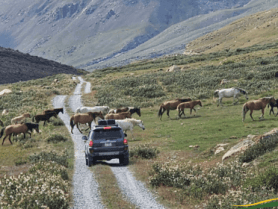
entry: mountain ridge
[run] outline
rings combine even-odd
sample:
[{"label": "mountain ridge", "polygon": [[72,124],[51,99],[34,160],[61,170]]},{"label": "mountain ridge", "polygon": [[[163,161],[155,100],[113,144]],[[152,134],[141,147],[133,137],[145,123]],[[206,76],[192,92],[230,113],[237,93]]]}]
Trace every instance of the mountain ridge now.
[{"label": "mountain ridge", "polygon": [[243,15],[277,6],[278,2],[271,0],[235,0],[231,1],[199,0],[194,2],[178,0],[174,2],[165,0],[119,0],[115,1],[107,0],[97,0],[93,1],[87,0],[65,0],[57,2],[53,0],[33,1],[27,0],[23,2],[5,1],[0,3],[0,44],[7,43],[6,47],[10,47],[28,53],[91,71],[95,69],[111,66],[123,65],[136,60],[161,56],[173,53],[181,53],[188,42],[202,35],[224,26]]}]

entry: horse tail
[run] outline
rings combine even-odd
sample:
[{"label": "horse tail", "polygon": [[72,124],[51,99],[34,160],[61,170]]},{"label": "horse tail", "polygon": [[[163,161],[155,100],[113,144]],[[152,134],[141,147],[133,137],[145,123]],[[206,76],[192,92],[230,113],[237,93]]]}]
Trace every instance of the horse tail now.
[{"label": "horse tail", "polygon": [[158,112],[158,117],[161,116],[162,116],[163,107],[163,103],[160,107],[159,111]]},{"label": "horse tail", "polygon": [[72,129],[74,126],[75,125],[73,119],[74,121],[74,116],[71,116],[70,121],[70,125]]},{"label": "horse tail", "polygon": [[3,127],[0,132],[0,138],[3,136],[4,132],[4,131],[6,127]]},{"label": "horse tail", "polygon": [[246,104],[244,104],[243,107],[242,111],[243,115],[242,114],[243,118],[242,121],[246,120],[245,119],[245,116],[248,110],[248,106],[247,108]]}]

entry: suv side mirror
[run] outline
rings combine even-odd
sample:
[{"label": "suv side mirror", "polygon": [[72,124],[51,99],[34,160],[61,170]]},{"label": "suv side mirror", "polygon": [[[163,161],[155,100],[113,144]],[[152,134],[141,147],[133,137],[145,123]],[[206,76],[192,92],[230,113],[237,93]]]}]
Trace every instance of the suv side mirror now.
[{"label": "suv side mirror", "polygon": [[87,136],[82,136],[82,140],[87,141],[88,140]]}]

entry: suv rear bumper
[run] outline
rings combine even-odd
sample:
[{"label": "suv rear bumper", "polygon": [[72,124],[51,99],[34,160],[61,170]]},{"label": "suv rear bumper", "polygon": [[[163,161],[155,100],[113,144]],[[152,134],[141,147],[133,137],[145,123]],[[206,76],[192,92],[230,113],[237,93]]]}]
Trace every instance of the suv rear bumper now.
[{"label": "suv rear bumper", "polygon": [[105,152],[99,152],[87,153],[89,157],[94,159],[95,160],[110,159],[117,158],[121,158],[119,157],[124,156],[129,157],[129,152],[128,150],[116,151],[110,151],[112,150]]}]

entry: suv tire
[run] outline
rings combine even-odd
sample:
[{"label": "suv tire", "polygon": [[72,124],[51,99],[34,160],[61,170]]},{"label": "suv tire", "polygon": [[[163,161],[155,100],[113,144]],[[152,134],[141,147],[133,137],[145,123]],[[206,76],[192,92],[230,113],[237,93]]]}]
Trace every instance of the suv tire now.
[{"label": "suv tire", "polygon": [[124,165],[128,165],[129,163],[129,155],[127,154],[125,155],[120,156],[119,160],[120,162],[120,164]]}]

